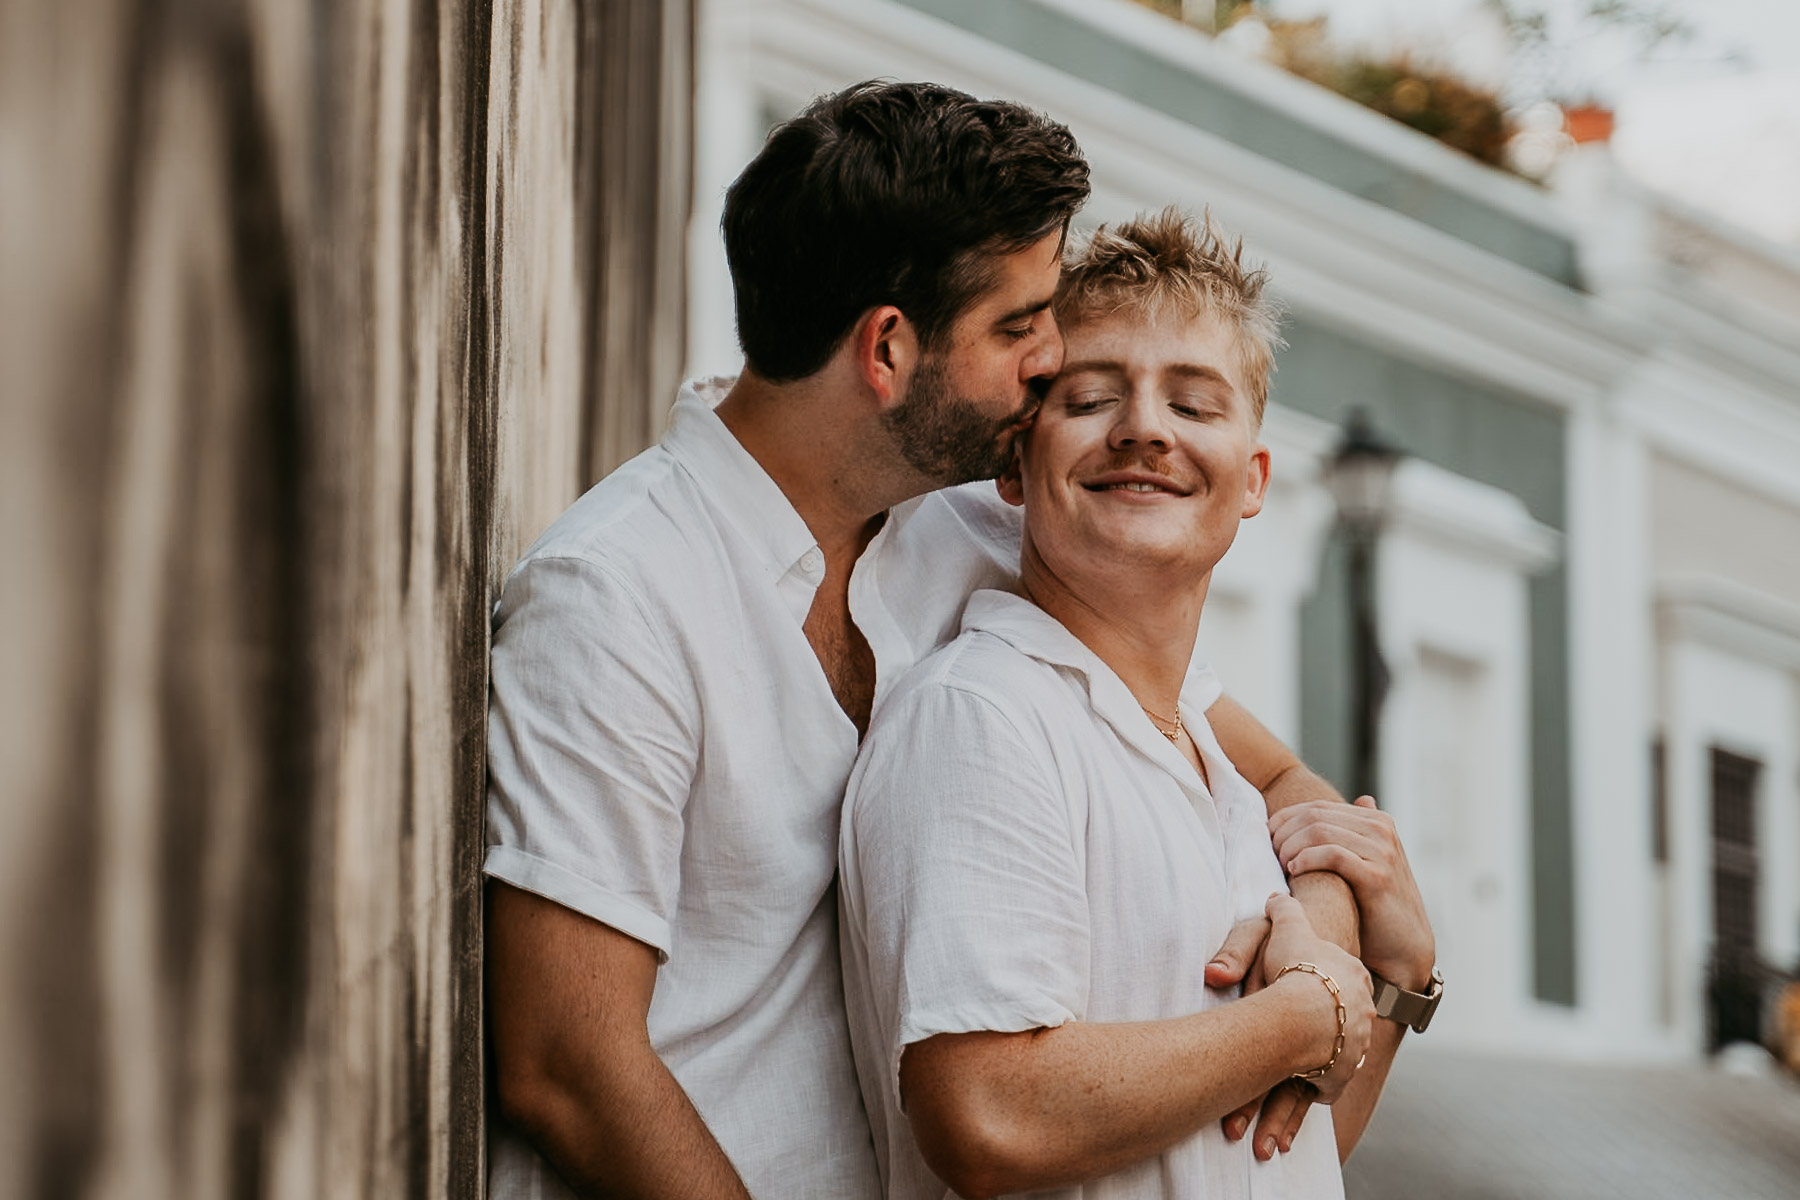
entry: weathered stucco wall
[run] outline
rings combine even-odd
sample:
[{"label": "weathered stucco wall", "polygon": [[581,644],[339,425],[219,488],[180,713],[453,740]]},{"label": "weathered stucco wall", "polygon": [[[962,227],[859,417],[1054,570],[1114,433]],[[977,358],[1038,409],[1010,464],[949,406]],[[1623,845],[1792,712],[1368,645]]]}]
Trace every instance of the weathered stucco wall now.
[{"label": "weathered stucco wall", "polygon": [[653,437],[681,358],[679,256],[686,214],[690,16],[686,0],[0,0],[0,543],[9,584],[0,591],[0,759],[7,771],[0,883],[0,1196],[479,1196],[481,1159],[479,891],[487,614],[500,577],[522,547],[587,482]]}]

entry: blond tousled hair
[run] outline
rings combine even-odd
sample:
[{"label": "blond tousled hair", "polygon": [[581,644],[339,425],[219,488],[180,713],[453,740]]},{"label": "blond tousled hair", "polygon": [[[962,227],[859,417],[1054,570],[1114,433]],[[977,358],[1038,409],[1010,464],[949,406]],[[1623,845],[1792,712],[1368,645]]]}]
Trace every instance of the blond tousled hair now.
[{"label": "blond tousled hair", "polygon": [[1242,238],[1229,240],[1206,213],[1197,219],[1173,206],[1099,229],[1069,246],[1054,303],[1055,318],[1065,329],[1095,317],[1130,311],[1154,320],[1170,310],[1185,317],[1213,316],[1230,322],[1236,328],[1240,373],[1251,395],[1255,425],[1261,427],[1276,351],[1284,345],[1279,333],[1281,306],[1264,295],[1267,271],[1244,263]]}]

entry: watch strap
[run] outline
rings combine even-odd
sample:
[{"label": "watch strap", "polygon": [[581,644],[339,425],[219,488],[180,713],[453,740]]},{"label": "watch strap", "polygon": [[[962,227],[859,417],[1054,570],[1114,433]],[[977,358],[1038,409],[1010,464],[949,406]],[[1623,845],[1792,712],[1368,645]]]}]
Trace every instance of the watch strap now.
[{"label": "watch strap", "polygon": [[1370,973],[1375,1011],[1378,1016],[1408,1026],[1418,1033],[1425,1032],[1435,1013],[1442,995],[1443,979],[1438,969],[1434,967],[1425,993],[1412,992],[1397,985],[1374,973]]}]

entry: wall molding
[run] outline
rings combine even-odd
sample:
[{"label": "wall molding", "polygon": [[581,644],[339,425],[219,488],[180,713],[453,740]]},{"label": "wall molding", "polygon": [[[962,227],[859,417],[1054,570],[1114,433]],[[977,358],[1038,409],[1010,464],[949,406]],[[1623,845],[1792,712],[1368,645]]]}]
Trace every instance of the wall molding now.
[{"label": "wall molding", "polygon": [[1800,605],[1719,576],[1686,574],[1666,576],[1656,581],[1655,598],[1659,630],[1667,641],[1690,641],[1745,657],[1757,663],[1800,672]]}]

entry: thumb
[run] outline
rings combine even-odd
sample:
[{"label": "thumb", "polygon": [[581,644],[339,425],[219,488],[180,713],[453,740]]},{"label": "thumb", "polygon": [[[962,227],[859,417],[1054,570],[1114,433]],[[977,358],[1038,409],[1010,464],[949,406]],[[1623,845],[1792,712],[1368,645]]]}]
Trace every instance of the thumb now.
[{"label": "thumb", "polygon": [[1379,806],[1373,797],[1369,795],[1361,795],[1354,802],[1354,806],[1370,809],[1375,809]]},{"label": "thumb", "polygon": [[1282,893],[1273,893],[1268,899],[1265,910],[1276,931],[1292,926],[1296,923],[1306,926],[1310,933],[1310,923],[1301,904],[1290,895]]},{"label": "thumb", "polygon": [[1250,918],[1234,924],[1222,946],[1205,968],[1206,984],[1216,988],[1227,987],[1242,982],[1267,935],[1267,925],[1262,918]]}]

